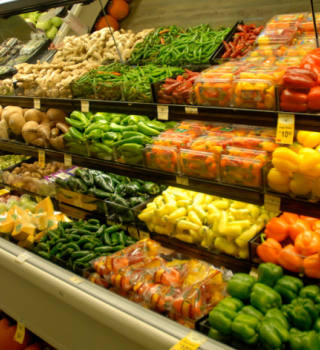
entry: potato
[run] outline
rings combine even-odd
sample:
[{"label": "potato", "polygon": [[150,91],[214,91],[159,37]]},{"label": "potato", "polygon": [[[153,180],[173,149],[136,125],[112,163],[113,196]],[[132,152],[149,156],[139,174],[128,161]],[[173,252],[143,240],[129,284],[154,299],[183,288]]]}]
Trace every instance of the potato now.
[{"label": "potato", "polygon": [[1,119],[4,119],[9,123],[10,118],[12,114],[19,113],[23,118],[22,109],[23,108],[18,107],[8,106],[4,108],[2,113],[1,115]]},{"label": "potato", "polygon": [[29,121],[33,121],[38,123],[38,124],[42,122],[43,118],[43,114],[42,112],[37,110],[38,109],[30,109],[25,113],[24,117],[27,122]]},{"label": "potato", "polygon": [[14,134],[19,135],[21,134],[23,126],[24,126],[26,122],[21,112],[20,113],[16,112],[17,113],[12,113],[10,116],[9,123],[9,127],[12,131]]}]

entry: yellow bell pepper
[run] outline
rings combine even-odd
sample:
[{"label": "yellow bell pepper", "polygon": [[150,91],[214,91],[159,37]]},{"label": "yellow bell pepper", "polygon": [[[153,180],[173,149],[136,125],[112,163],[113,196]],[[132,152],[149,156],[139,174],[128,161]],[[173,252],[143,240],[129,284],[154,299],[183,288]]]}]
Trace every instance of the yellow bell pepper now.
[{"label": "yellow bell pepper", "polygon": [[305,156],[319,153],[315,150],[314,149],[305,147],[305,148],[300,149],[298,153],[300,160],[303,159],[304,155]]},{"label": "yellow bell pepper", "polygon": [[307,195],[310,193],[311,193],[313,185],[313,181],[301,174],[297,173],[296,172],[293,176],[293,178],[290,184],[290,188],[292,192],[296,195]]},{"label": "yellow bell pepper", "polygon": [[198,216],[195,212],[196,211],[190,211],[188,214],[188,219],[192,222],[199,226],[202,226],[202,222]]},{"label": "yellow bell pepper", "polygon": [[298,142],[296,142],[292,143],[289,147],[289,149],[290,149],[296,153],[298,153],[302,148],[303,150],[303,146]]},{"label": "yellow bell pepper", "polygon": [[315,154],[311,154],[305,155],[300,159],[299,170],[302,174],[313,177],[319,177],[320,175],[320,154],[318,153],[313,153]]},{"label": "yellow bell pepper", "polygon": [[277,169],[273,168],[269,171],[267,178],[269,187],[277,192],[282,193],[286,193],[290,191],[290,184],[292,177],[293,176],[291,172],[286,172],[278,171]]},{"label": "yellow bell pepper", "polygon": [[320,133],[318,132],[299,131],[298,130],[297,139],[304,147],[313,148],[314,148],[320,144]]},{"label": "yellow bell pepper", "polygon": [[273,155],[272,162],[275,168],[279,171],[290,172],[294,172],[298,170],[300,157],[293,151],[288,148],[282,147],[278,147],[273,153]]}]

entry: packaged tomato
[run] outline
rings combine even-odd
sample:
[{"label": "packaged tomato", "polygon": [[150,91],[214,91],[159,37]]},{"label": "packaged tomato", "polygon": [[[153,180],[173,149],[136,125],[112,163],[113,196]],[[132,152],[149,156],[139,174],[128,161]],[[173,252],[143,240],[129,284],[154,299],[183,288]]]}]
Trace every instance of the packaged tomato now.
[{"label": "packaged tomato", "polygon": [[216,159],[216,155],[209,152],[203,152],[192,150],[184,149],[180,149],[180,170],[181,174],[186,175],[192,177],[200,178],[209,179],[217,181],[219,180],[219,169],[218,164]]},{"label": "packaged tomato", "polygon": [[232,141],[233,141],[232,146],[240,148],[256,150],[261,150],[265,151],[269,154],[267,155],[272,155],[273,151],[278,147],[278,145],[275,141],[275,138],[271,137],[267,138],[259,137],[234,137]]},{"label": "packaged tomato", "polygon": [[278,29],[285,28],[293,28],[297,29],[300,25],[305,19],[307,15],[307,13],[295,13],[293,14],[283,14],[272,17],[266,25],[266,28]]},{"label": "packaged tomato", "polygon": [[149,168],[173,173],[179,173],[179,150],[175,147],[170,147],[154,145],[147,145],[143,150],[144,158],[145,162],[145,166]]},{"label": "packaged tomato", "polygon": [[281,85],[283,81],[283,77],[285,73],[285,68],[281,67],[274,66],[272,67],[257,67],[251,68],[240,74],[240,79],[247,80],[255,79],[264,80],[270,80],[274,82],[276,84]]},{"label": "packaged tomato", "polygon": [[[231,140],[225,137],[216,136],[210,137],[211,131],[210,131],[208,135],[209,136],[203,136],[196,139],[190,143],[190,149],[193,150],[197,151],[214,153],[214,154],[218,155],[222,154],[227,146],[232,144]],[[213,134],[216,131],[212,131]]]},{"label": "packaged tomato", "polygon": [[216,106],[225,107],[230,106],[231,98],[231,94],[232,90],[231,89],[232,79],[210,78],[202,77],[195,80],[195,93],[198,106],[199,105]]},{"label": "packaged tomato", "polygon": [[252,79],[238,79],[233,82],[232,87],[232,105],[238,108],[253,109],[272,110],[276,110],[275,91],[275,84],[272,80]]}]

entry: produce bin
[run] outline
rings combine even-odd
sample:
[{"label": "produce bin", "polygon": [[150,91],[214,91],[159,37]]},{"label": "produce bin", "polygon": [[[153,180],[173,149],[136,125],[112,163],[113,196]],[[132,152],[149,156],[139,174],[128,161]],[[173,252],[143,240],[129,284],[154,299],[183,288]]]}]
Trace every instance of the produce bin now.
[{"label": "produce bin", "polygon": [[287,67],[289,66],[290,67],[295,67],[300,66],[300,64],[303,58],[303,56],[283,56],[285,57],[280,57],[276,58],[275,63],[274,61],[275,66],[288,68]]},{"label": "produce bin", "polygon": [[265,28],[261,33],[256,40],[256,43],[261,46],[266,45],[275,45],[279,44],[286,45],[290,45],[292,42],[298,28],[290,27],[278,29],[270,28],[267,23],[267,25]]},{"label": "produce bin", "polygon": [[103,160],[113,161],[115,160],[114,149],[107,146],[100,142],[93,142],[89,141],[87,142],[88,148],[88,150],[90,158],[102,159]]},{"label": "produce bin", "polygon": [[269,20],[266,25],[267,28],[277,29],[286,28],[295,28],[297,29],[300,25],[306,18],[308,13],[304,12],[302,13],[286,14],[276,15]]},{"label": "produce bin", "polygon": [[280,44],[276,44],[274,45],[264,45],[258,46],[252,51],[248,53],[247,57],[280,57],[284,55],[288,48],[287,46]]},{"label": "produce bin", "polygon": [[219,163],[217,161],[217,157],[214,153],[197,151],[185,149],[181,149],[179,154],[180,162],[180,173],[183,175],[199,178],[209,179],[215,181],[219,181],[220,179]]},{"label": "produce bin", "polygon": [[64,140],[65,148],[65,152],[78,155],[85,156],[90,156],[90,154],[88,142],[84,141],[67,141],[65,138]]},{"label": "produce bin", "polygon": [[87,279],[92,272],[93,271],[91,267],[86,268],[82,269],[77,266],[72,266],[72,263],[69,262],[62,259],[60,259],[54,256],[51,256],[50,259],[53,263],[76,274],[86,279]]},{"label": "produce bin", "polygon": [[171,138],[167,137],[163,137],[159,136],[160,137],[153,137],[152,140],[152,144],[158,146],[172,147],[176,147],[177,149],[184,148],[189,148],[190,139],[188,136],[184,137],[175,137]]},{"label": "produce bin", "polygon": [[154,145],[147,145],[143,151],[144,157],[145,167],[157,170],[174,173],[179,174],[180,170],[179,165],[179,149],[176,147],[170,147]]},{"label": "produce bin", "polygon": [[147,82],[137,84],[138,83],[136,83],[127,82],[122,84],[123,92],[123,100],[126,101],[141,103],[151,103],[155,102],[152,95],[152,91],[151,84]]},{"label": "produce bin", "polygon": [[254,150],[262,151],[266,151],[269,157],[271,157],[276,148],[279,146],[276,142],[274,137],[262,137],[258,136],[246,137],[241,137],[235,136],[232,140],[232,146],[235,147]]},{"label": "produce bin", "polygon": [[[310,32],[314,34],[314,28],[313,17],[312,13],[309,13],[307,17],[307,18],[304,19],[301,24],[300,27],[304,32]],[[316,14],[315,12],[315,17],[317,29],[319,32],[320,26],[320,14],[318,11]]]},{"label": "produce bin", "polygon": [[[283,81],[283,77],[285,73],[285,68],[281,67],[274,66],[272,67],[251,67],[240,73],[239,78],[244,80],[243,81],[247,80],[250,82],[251,79],[259,79],[266,80],[266,81],[270,80],[275,83],[274,84],[278,85],[282,85]],[[272,91],[270,92],[273,97],[274,97],[274,92],[272,95]],[[261,84],[265,82],[260,82]]]},{"label": "produce bin", "polygon": [[[144,167],[143,154],[143,150],[144,146],[140,147],[141,145],[136,144],[136,145],[133,150],[134,152],[134,156],[133,157],[131,152],[129,157],[125,157],[126,153],[126,151],[122,152],[122,148],[120,149],[121,145],[120,147],[113,147],[115,157],[115,161],[121,163],[137,166],[142,167]],[[131,149],[133,148],[130,146],[125,146]]]}]

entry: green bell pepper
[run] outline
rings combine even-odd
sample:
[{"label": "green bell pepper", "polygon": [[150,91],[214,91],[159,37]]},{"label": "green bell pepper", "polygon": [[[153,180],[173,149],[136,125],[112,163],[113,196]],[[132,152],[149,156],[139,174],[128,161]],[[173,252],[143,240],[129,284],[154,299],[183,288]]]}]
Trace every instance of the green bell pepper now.
[{"label": "green bell pepper", "polygon": [[155,195],[161,192],[160,188],[161,187],[157,184],[150,182],[145,182],[143,186],[142,187],[141,191],[142,193],[146,193],[150,195]]},{"label": "green bell pepper", "polygon": [[83,169],[80,176],[83,182],[89,187],[93,187],[94,185],[94,178],[92,174],[90,173],[88,169]]},{"label": "green bell pepper", "polygon": [[86,193],[88,189],[87,186],[81,179],[71,176],[68,180],[67,182],[67,186],[74,192],[79,192],[83,194],[85,194]]},{"label": "green bell pepper", "polygon": [[101,189],[107,192],[114,192],[114,184],[113,180],[109,175],[105,174],[102,174],[94,176],[94,181],[95,185],[99,187]]},{"label": "green bell pepper", "polygon": [[137,181],[133,181],[128,184],[124,185],[126,186],[126,194],[130,196],[136,196],[137,192],[139,192],[141,191],[141,187],[140,183],[136,182]]},{"label": "green bell pepper", "polygon": [[261,283],[268,285],[270,287],[274,287],[274,286],[279,278],[280,279],[283,275],[283,271],[282,267],[275,265],[277,264],[269,263],[263,263],[259,265],[258,270],[258,282]]},{"label": "green bell pepper", "polygon": [[303,288],[303,282],[298,278],[293,277],[289,276],[282,276],[277,282],[274,288],[281,296],[285,304],[289,303],[298,296],[301,288]]},{"label": "green bell pepper", "polygon": [[257,343],[259,335],[258,336],[258,331],[260,322],[259,321],[256,317],[249,315],[248,315],[243,314],[239,315],[233,320],[231,330],[232,328],[232,333],[234,337],[243,341],[248,344],[253,344]]},{"label": "green bell pepper", "polygon": [[285,342],[289,341],[289,325],[286,317],[282,314],[280,310],[276,309],[270,309],[267,313],[265,317],[262,321],[260,325],[259,332],[259,339],[262,344],[266,349],[273,350],[280,350]]},{"label": "green bell pepper", "polygon": [[293,327],[290,331],[290,346],[291,350],[319,350],[320,348],[320,341],[319,337],[316,333],[315,331],[300,332],[300,331],[294,328]]},{"label": "green bell pepper", "polygon": [[266,285],[260,283],[256,283],[253,287],[250,299],[251,304],[264,314],[266,314],[269,309],[272,308],[280,308],[282,305],[282,300],[280,294],[276,291],[270,287]]},{"label": "green bell pepper", "polygon": [[237,298],[243,300],[250,298],[250,295],[253,287],[256,282],[256,280],[254,277],[244,273],[236,273],[230,280],[227,287],[227,291],[232,297]]},{"label": "green bell pepper", "polygon": [[89,126],[86,129],[84,133],[86,135],[90,134],[93,130],[99,129],[99,131],[102,127],[107,126],[107,127],[102,130],[106,132],[107,132],[111,130],[111,128],[106,120],[100,120],[100,121],[93,123]]},{"label": "green bell pepper", "polygon": [[211,327],[208,334],[208,338],[209,337],[223,343],[227,343],[226,344],[230,342],[230,338],[229,336],[222,333],[212,328]]},{"label": "green bell pepper", "polygon": [[301,289],[299,296],[303,298],[308,298],[312,300],[315,300],[320,293],[320,287],[316,285],[310,285]]},{"label": "green bell pepper", "polygon": [[295,327],[303,331],[306,331],[312,329],[318,318],[318,313],[312,300],[310,299],[304,299],[299,297],[293,300],[290,304],[283,306],[281,310]]},{"label": "green bell pepper", "polygon": [[313,329],[314,330],[318,333],[320,333],[320,318],[318,318],[315,323]]},{"label": "green bell pepper", "polygon": [[243,314],[250,315],[256,317],[260,322],[263,319],[264,315],[259,311],[257,309],[250,305],[246,305],[248,306],[244,306],[239,313],[239,314]]},{"label": "green bell pepper", "polygon": [[212,328],[224,334],[228,335],[232,333],[232,323],[234,319],[238,316],[238,313],[224,305],[219,305],[213,309],[209,314],[209,322]]},{"label": "green bell pepper", "polygon": [[220,301],[219,305],[223,305],[237,312],[241,310],[242,309],[244,305],[242,301],[238,299],[230,297],[229,297],[227,298],[226,298],[221,301]]}]

